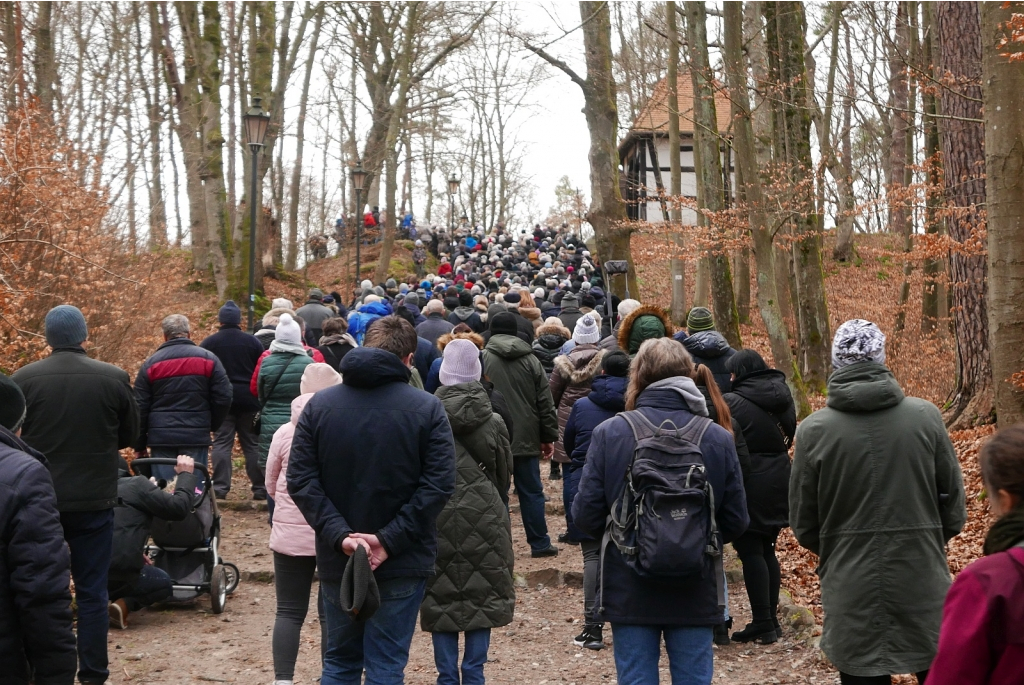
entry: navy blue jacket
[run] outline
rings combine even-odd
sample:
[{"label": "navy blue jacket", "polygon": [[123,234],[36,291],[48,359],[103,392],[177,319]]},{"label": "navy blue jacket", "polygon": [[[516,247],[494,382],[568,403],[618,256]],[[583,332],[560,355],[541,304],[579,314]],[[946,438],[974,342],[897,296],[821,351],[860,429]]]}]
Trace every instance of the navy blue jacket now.
[{"label": "navy blue jacket", "polygon": [[566,455],[570,457],[571,462],[564,477],[563,498],[569,540],[575,542],[595,539],[584,533],[576,526],[572,516],[572,502],[577,492],[593,431],[604,421],[613,417],[625,408],[624,394],[628,383],[628,377],[607,376],[602,374],[594,378],[590,395],[575,401],[564,429],[563,446]]},{"label": "navy blue jacket", "polygon": [[421,381],[425,381],[429,375],[432,363],[437,359],[441,357],[441,353],[434,344],[422,337],[418,337],[417,342],[417,348],[413,358],[413,363],[420,375]]},{"label": "navy blue jacket", "polygon": [[294,432],[287,475],[288,492],[316,534],[317,565],[322,581],[339,582],[348,558],[339,550],[341,541],[353,532],[377,534],[389,557],[374,573],[378,580],[393,577],[428,577],[433,575],[437,544],[436,518],[455,490],[455,443],[443,404],[436,398],[407,384],[411,373],[394,354],[380,349],[359,347],[348,353],[341,362],[342,384],[317,392],[305,406]]},{"label": "navy blue jacket", "polygon": [[[643,579],[626,565],[614,544],[609,544],[606,549],[602,579],[604,612],[600,615],[601,620],[626,624],[668,626],[713,626],[721,622],[722,616],[717,600],[717,578],[709,557],[701,581]],[[577,526],[584,532],[597,538],[603,534],[612,503],[619,497],[625,484],[624,475],[633,456],[635,441],[631,430],[625,419],[616,417],[600,425],[593,433],[572,513]],[[717,522],[724,542],[732,542],[747,529],[748,518],[741,471],[732,436],[720,426],[712,425],[706,431],[700,445],[714,495]],[[667,388],[642,391],[636,406],[656,427],[668,418],[678,426],[684,426],[693,416],[679,393]]]},{"label": "navy blue jacket", "polygon": [[74,682],[77,664],[76,642],[72,629],[70,582],[70,556],[64,540],[54,488],[44,457],[5,428],[0,427],[0,682],[21,685],[30,682],[29,663],[35,671],[34,682],[40,685],[70,685]]},{"label": "navy blue jacket", "polygon": [[232,404],[233,389],[223,366],[215,354],[200,347],[188,338],[174,338],[164,342],[139,370],[134,386],[140,414],[140,430],[136,449],[141,451],[150,446],[185,447],[202,447],[211,445],[210,433],[220,427]]},{"label": "navy blue jacket", "polygon": [[261,342],[253,335],[241,330],[237,325],[223,325],[218,332],[206,338],[200,343],[200,347],[215,354],[223,366],[233,389],[232,413],[259,412],[259,403],[250,390],[250,383],[259,359],[265,351]]},{"label": "navy blue jacket", "polygon": [[726,367],[726,363],[736,352],[718,331],[710,330],[695,333],[686,337],[680,341],[690,354],[696,364],[707,366],[712,373],[720,389],[723,394],[732,391],[731,372]]}]

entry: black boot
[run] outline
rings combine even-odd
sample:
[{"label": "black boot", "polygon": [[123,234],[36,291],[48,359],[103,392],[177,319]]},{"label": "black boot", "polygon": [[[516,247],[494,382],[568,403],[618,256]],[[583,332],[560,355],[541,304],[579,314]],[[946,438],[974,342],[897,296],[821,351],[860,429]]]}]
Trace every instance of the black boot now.
[{"label": "black boot", "polygon": [[552,460],[551,463],[550,474],[549,479],[554,481],[561,480],[562,478],[560,463]]},{"label": "black boot", "polygon": [[714,627],[714,644],[721,646],[726,646],[730,644],[729,630],[731,629],[733,621],[731,617],[726,622],[719,624]]},{"label": "black boot", "polygon": [[732,640],[739,643],[757,642],[761,644],[770,644],[775,643],[778,639],[774,623],[770,618],[766,620],[756,621],[749,623],[742,631],[738,631],[732,634]]},{"label": "black boot", "polygon": [[771,611],[772,620],[779,640],[783,639],[783,630],[780,622],[778,616],[778,607],[774,606]]}]

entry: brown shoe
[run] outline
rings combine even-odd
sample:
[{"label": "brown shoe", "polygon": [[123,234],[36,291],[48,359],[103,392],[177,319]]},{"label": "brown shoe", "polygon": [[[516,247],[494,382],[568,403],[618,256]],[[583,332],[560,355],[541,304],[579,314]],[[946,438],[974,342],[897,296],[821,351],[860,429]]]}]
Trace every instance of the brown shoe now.
[{"label": "brown shoe", "polygon": [[110,603],[108,607],[108,611],[110,626],[123,630],[128,627],[128,616],[129,612],[123,598]]}]

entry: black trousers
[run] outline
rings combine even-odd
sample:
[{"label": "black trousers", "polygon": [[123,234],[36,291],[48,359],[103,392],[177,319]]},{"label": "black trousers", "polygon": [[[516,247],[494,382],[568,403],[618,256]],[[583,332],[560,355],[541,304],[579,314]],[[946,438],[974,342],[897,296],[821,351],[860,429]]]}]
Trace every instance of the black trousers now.
[{"label": "black trousers", "polygon": [[[840,672],[841,685],[891,685],[892,680],[891,676],[887,675],[867,677],[850,675]],[[929,671],[924,671],[916,674],[919,685],[924,685]]]},{"label": "black trousers", "polygon": [[[275,583],[277,607],[272,639],[272,650],[276,680],[292,680],[298,653],[301,627],[307,615],[312,583],[316,566],[316,556],[291,556],[274,552]],[[318,593],[317,607],[321,633],[321,656],[326,645],[326,621],[323,615],[322,595]]]},{"label": "black trousers", "polygon": [[754,532],[747,532],[734,541],[733,545],[742,563],[744,579],[754,622],[775,619],[774,611],[778,606],[781,581],[781,573],[779,563],[775,553],[775,545],[779,532],[770,535]]}]

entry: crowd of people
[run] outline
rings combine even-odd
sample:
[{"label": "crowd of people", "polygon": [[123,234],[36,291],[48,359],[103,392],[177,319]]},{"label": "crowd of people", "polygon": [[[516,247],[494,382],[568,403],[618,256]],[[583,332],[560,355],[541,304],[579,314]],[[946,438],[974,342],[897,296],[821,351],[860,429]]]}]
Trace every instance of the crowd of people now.
[{"label": "crowd of people", "polygon": [[[772,644],[780,639],[778,535],[790,525],[800,544],[818,555],[825,622],[821,646],[847,684],[887,683],[892,674],[913,673],[927,683],[1024,683],[1024,613],[1024,426],[1001,430],[981,451],[981,470],[997,521],[987,536],[985,554],[951,583],[944,546],[966,523],[965,496],[959,463],[935,405],[905,396],[885,362],[885,336],[874,323],[853,319],[836,330],[827,406],[799,423],[786,376],[751,349],[734,350],[717,330],[710,310],[694,307],[679,330],[659,307],[608,294],[596,260],[577,236],[538,226],[525,235],[466,231],[441,245],[436,273],[359,285],[349,298],[312,288],[303,306],[275,298],[253,334],[241,329],[241,310],[230,300],[219,309],[220,330],[195,344],[188,318],[174,313],[162,320],[163,341],[135,376],[86,355],[87,323],[79,309],[61,304],[46,314],[45,336],[52,353],[0,382],[0,683],[105,683],[108,628],[127,629],[132,611],[171,599],[172,578],[146,562],[144,547],[154,520],[182,520],[206,487],[195,466],[210,468],[213,496],[224,499],[232,487],[231,453],[238,439],[253,499],[268,501],[277,604],[272,640],[275,685],[291,684],[314,580],[318,576],[322,683],[402,683],[416,624],[431,635],[439,685],[483,683],[492,629],[510,624],[516,611],[511,506],[516,501],[529,554],[543,559],[577,546],[585,568],[581,633],[564,637],[583,649],[603,649],[610,624],[619,683],[657,684],[663,649],[674,684],[712,683],[714,643]],[[752,621],[732,633],[722,556],[731,543],[741,562]],[[561,482],[567,532],[553,542],[547,526],[543,477]],[[132,467],[120,454],[172,458],[174,466]],[[77,626],[72,619],[70,579],[74,579]]]}]

